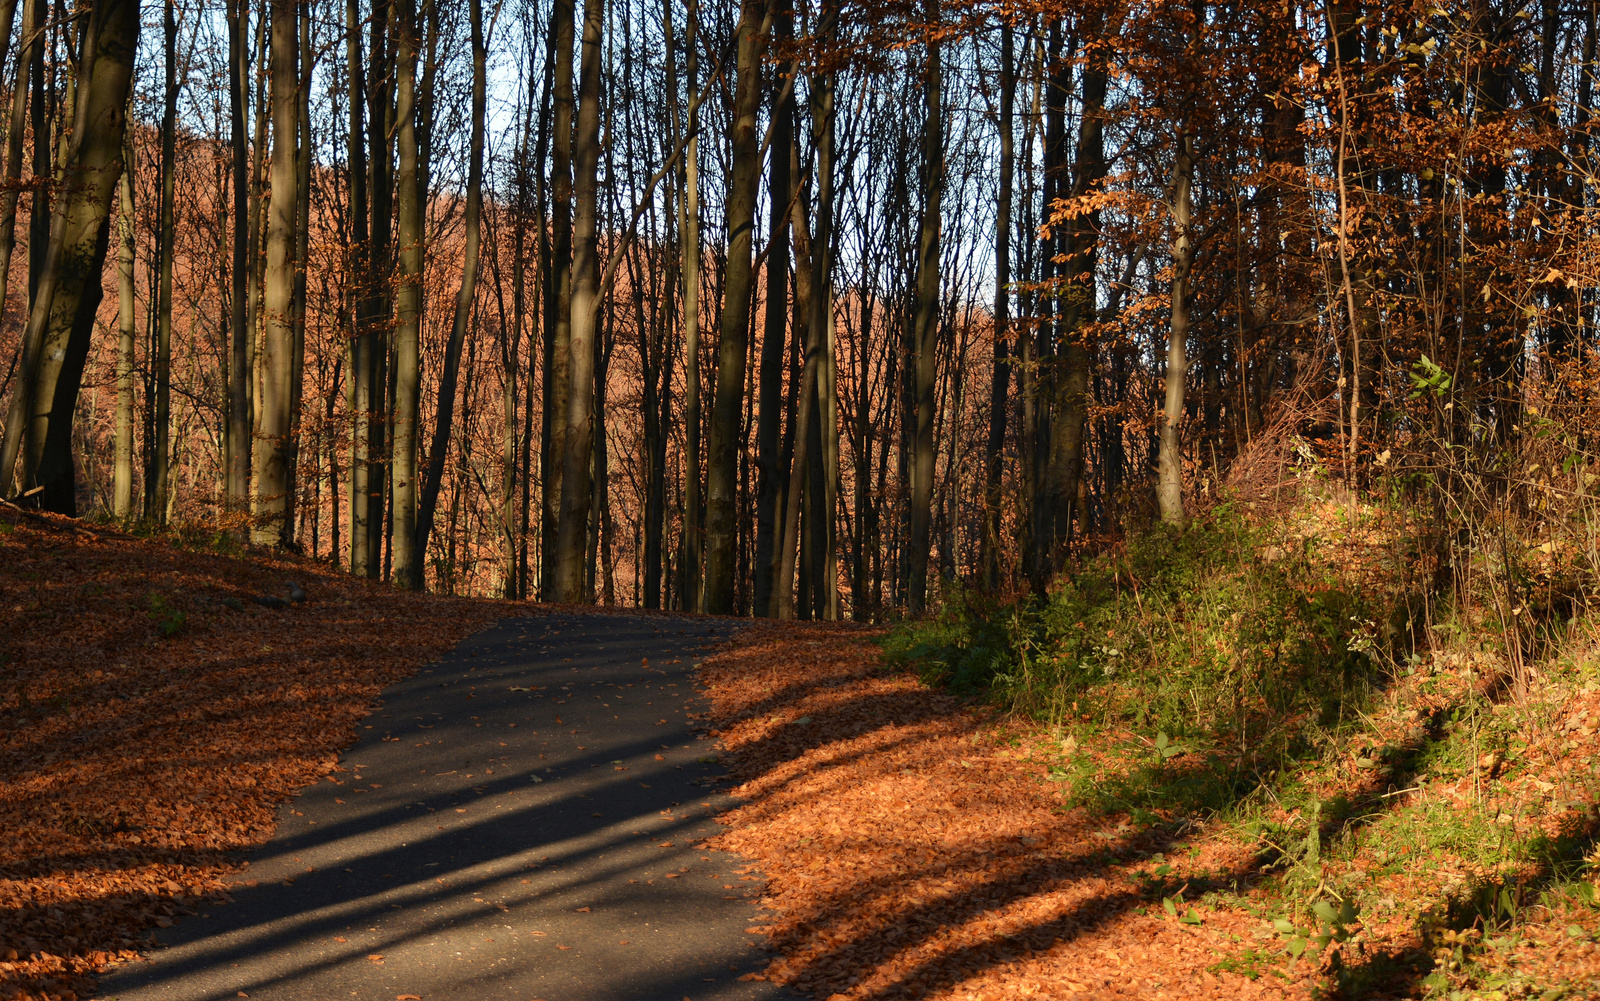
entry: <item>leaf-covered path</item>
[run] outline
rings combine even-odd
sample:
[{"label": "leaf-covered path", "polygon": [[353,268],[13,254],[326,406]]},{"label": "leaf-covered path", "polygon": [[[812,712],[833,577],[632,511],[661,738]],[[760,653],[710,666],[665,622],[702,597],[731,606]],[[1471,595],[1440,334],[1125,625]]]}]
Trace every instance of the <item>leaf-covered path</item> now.
[{"label": "leaf-covered path", "polygon": [[751,999],[788,994],[748,975],[767,963],[750,933],[757,883],[737,857],[704,848],[714,814],[728,805],[711,787],[718,770],[695,722],[693,659],[702,647],[726,639],[728,625],[702,619],[584,614],[510,618],[460,644],[450,655],[389,688],[335,771],[280,808],[276,835],[233,880],[233,905],[215,905],[159,934],[167,946],[101,980],[101,996],[131,1001],[185,1001],[214,998],[389,999],[411,995],[429,999]]}]

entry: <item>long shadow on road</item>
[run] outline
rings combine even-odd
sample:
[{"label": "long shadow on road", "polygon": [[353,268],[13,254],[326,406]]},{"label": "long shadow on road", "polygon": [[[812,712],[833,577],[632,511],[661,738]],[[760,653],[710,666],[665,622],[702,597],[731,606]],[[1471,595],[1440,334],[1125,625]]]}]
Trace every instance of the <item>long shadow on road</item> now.
[{"label": "long shadow on road", "polygon": [[690,716],[699,709],[691,667],[700,649],[727,638],[730,622],[624,615],[572,614],[509,619],[461,644],[450,656],[389,689],[336,773],[280,808],[277,835],[251,858],[232,890],[235,901],[160,933],[164,946],[148,962],[122,968],[102,979],[101,996],[129,1001],[205,1001],[243,996],[273,999],[437,999],[745,1001],[788,995],[772,984],[738,979],[767,962],[747,928],[756,918],[760,883],[735,856],[698,847],[728,801],[710,787],[721,773]]}]

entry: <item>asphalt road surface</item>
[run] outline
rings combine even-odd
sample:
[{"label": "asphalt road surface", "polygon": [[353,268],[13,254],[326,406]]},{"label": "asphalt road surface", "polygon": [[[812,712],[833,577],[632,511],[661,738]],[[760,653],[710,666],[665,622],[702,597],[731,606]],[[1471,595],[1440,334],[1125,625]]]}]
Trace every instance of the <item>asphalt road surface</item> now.
[{"label": "asphalt road surface", "polygon": [[281,807],[276,837],[254,854],[230,891],[236,900],[160,933],[163,949],[102,979],[100,997],[122,1001],[206,1001],[231,998],[390,1001],[410,995],[425,1001],[742,1001],[793,996],[769,983],[737,979],[765,966],[766,955],[746,928],[756,920],[760,881],[737,856],[696,847],[717,828],[711,817],[728,803],[713,790],[721,769],[687,715],[698,708],[691,667],[702,648],[725,639],[734,625],[713,620],[591,614],[508,619],[460,644],[450,656],[386,690],[335,774]]}]

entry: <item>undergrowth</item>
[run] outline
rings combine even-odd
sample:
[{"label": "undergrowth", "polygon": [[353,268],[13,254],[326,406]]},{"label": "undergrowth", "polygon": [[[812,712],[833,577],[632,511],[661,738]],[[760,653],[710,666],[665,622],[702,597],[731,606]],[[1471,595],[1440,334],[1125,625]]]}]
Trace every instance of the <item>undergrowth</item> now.
[{"label": "undergrowth", "polygon": [[[1063,790],[1063,804],[1177,836],[1200,830],[1232,850],[1235,863],[1226,880],[1167,861],[1135,874],[1176,920],[1198,921],[1167,896],[1176,886],[1211,887],[1215,902],[1247,907],[1263,918],[1260,941],[1221,961],[1218,969],[1250,976],[1313,961],[1327,996],[1358,997],[1380,990],[1442,997],[1590,997],[1580,980],[1519,973],[1519,947],[1547,932],[1556,947],[1592,947],[1600,932],[1596,887],[1596,756],[1590,739],[1600,725],[1600,678],[1583,601],[1537,601],[1540,584],[1551,592],[1548,552],[1500,544],[1469,555],[1448,594],[1431,587],[1424,556],[1433,547],[1408,521],[1404,502],[1359,505],[1308,491],[1299,504],[1263,517],[1241,505],[1221,504],[1179,531],[1157,527],[1074,567],[1046,597],[1001,601],[971,593],[930,620],[902,625],[884,641],[889,661],[914,666],[927,682],[969,692],[1044,724],[1039,762]],[[1568,573],[1561,593],[1582,592]]]}]

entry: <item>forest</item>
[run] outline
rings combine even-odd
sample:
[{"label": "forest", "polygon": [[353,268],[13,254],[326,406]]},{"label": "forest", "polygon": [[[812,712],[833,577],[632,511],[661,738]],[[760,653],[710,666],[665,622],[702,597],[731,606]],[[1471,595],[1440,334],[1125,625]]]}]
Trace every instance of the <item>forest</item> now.
[{"label": "forest", "polygon": [[[1595,116],[1599,0],[92,0],[0,0],[0,170],[0,999],[103,996],[94,978],[159,974],[156,929],[219,928],[262,900],[315,919],[249,955],[219,948],[194,997],[345,981],[401,998],[479,996],[512,959],[541,997],[562,968],[659,997],[710,996],[708,977],[826,997],[1593,998],[1600,973],[1600,153]],[[470,940],[445,937],[455,914],[504,922]],[[735,963],[706,946],[717,914]]]},{"label": "forest", "polygon": [[0,220],[2,491],[15,504],[302,553],[354,574],[439,592],[783,617],[874,620],[916,616],[969,592],[1042,593],[1079,558],[1156,523],[1176,525],[1250,484],[1316,476],[1349,491],[1403,494],[1432,519],[1412,560],[1448,582],[1474,545],[1473,508],[1531,485],[1534,509],[1587,494],[1599,256],[1594,130],[1596,6],[1591,0],[1326,0],[1322,3],[1112,0],[641,4],[633,0],[345,0],[3,1],[7,118]]}]

